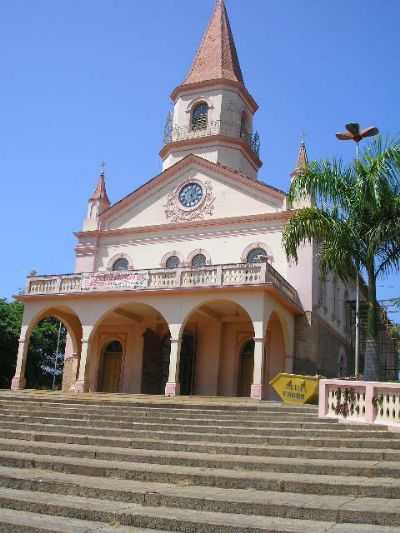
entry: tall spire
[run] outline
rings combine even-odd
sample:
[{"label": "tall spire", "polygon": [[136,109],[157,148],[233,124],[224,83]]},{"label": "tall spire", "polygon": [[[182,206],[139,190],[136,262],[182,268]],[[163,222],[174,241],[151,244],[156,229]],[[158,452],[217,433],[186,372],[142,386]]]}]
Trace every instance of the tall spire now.
[{"label": "tall spire", "polygon": [[291,175],[294,177],[297,175],[303,170],[307,168],[309,162],[308,157],[306,146],[303,138],[300,143],[300,145],[298,153],[296,166],[294,170]]},{"label": "tall spire", "polygon": [[107,194],[105,180],[105,166],[104,161],[101,166],[99,178],[94,192],[90,200],[99,201],[103,204],[103,208],[108,208],[111,204]]},{"label": "tall spire", "polygon": [[214,11],[206,31],[203,36],[201,43],[196,55],[189,73],[182,85],[186,85],[211,80],[224,79],[244,84],[243,77],[225,5],[223,0],[217,0]]}]

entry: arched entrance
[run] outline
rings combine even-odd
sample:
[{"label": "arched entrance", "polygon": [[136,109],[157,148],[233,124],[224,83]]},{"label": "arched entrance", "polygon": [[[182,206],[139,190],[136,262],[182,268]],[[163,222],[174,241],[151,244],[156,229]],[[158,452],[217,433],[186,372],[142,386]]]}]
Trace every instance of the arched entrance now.
[{"label": "arched entrance", "polygon": [[240,351],[239,364],[240,365],[239,370],[238,391],[237,394],[240,397],[249,397],[253,380],[254,358],[254,340],[249,338],[243,345]]},{"label": "arched entrance", "polygon": [[143,394],[164,394],[165,387],[168,377],[170,346],[168,325],[161,313],[155,308],[147,304],[131,301],[127,303],[122,303],[106,312],[96,324],[91,337],[91,354],[89,360],[89,390],[107,392],[113,392]]},{"label": "arched entrance", "polygon": [[26,387],[32,389],[61,389],[63,374],[67,332],[66,328],[62,321],[53,316],[48,316],[38,322],[32,330],[30,335],[26,369]]},{"label": "arched entrance", "polygon": [[63,306],[42,309],[28,321],[25,313],[21,330],[15,375],[10,386],[15,390],[24,388],[57,389],[69,390],[70,382],[75,383],[81,346],[82,328],[79,318],[71,308]]},{"label": "arched entrance", "polygon": [[[240,395],[250,396],[250,388],[252,380],[252,355],[246,359],[245,355],[251,355],[248,349],[244,355],[247,362],[247,366],[241,364],[241,349],[248,340],[254,337],[253,324],[246,310],[234,300],[208,300],[190,312],[182,327],[181,347],[179,371],[180,383],[180,394],[186,394],[212,396],[237,396],[240,388]],[[238,386],[243,380],[243,386]],[[248,382],[244,385],[245,378]],[[243,379],[239,376],[243,373]]]},{"label": "arched entrance", "polygon": [[123,349],[121,342],[117,340],[115,340],[108,343],[104,346],[100,368],[99,383],[99,392],[118,392],[120,385],[122,367]]}]

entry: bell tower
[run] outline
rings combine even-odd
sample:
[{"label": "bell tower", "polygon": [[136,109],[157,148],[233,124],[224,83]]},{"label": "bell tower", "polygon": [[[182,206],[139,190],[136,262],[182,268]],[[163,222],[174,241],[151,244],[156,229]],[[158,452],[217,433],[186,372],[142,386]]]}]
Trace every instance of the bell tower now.
[{"label": "bell tower", "polygon": [[164,170],[189,154],[194,154],[238,171],[256,180],[258,170],[262,164],[259,158],[260,144],[258,134],[253,132],[253,117],[258,108],[257,104],[246,88],[243,77],[224,0],[217,0],[213,13],[187,77],[173,92],[171,96],[173,107],[166,124],[163,147],[160,153]]}]

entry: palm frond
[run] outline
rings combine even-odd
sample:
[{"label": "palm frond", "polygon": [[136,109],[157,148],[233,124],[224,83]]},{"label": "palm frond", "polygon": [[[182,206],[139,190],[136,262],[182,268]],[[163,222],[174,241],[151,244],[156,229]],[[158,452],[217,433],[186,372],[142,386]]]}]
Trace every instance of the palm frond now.
[{"label": "palm frond", "polygon": [[321,268],[324,273],[330,269],[334,269],[334,257],[343,252],[343,256],[340,266],[337,270],[338,275],[344,279],[349,274],[350,264],[352,264],[351,257],[358,252],[353,246],[352,229],[347,222],[343,221],[335,214],[335,210],[329,212],[317,207],[309,207],[297,211],[288,222],[283,233],[283,245],[288,259],[294,259],[297,263],[298,259],[297,249],[303,244],[314,240],[318,242],[320,247],[321,263]]},{"label": "palm frond", "polygon": [[352,188],[355,178],[352,168],[344,165],[339,159],[333,161],[311,162],[306,169],[305,169],[294,178],[288,196],[289,201],[292,202],[308,197],[321,201],[325,205],[335,205],[338,207],[346,209],[348,205],[348,201],[351,194]]}]

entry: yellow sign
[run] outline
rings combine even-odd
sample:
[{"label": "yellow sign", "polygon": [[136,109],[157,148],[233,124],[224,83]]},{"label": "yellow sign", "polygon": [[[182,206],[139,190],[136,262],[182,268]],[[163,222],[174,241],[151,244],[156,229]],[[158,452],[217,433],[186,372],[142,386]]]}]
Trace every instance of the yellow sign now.
[{"label": "yellow sign", "polygon": [[303,404],[311,401],[318,395],[319,376],[307,376],[283,373],[280,373],[271,380],[270,383],[279,396],[281,397],[284,403],[299,404]]}]

